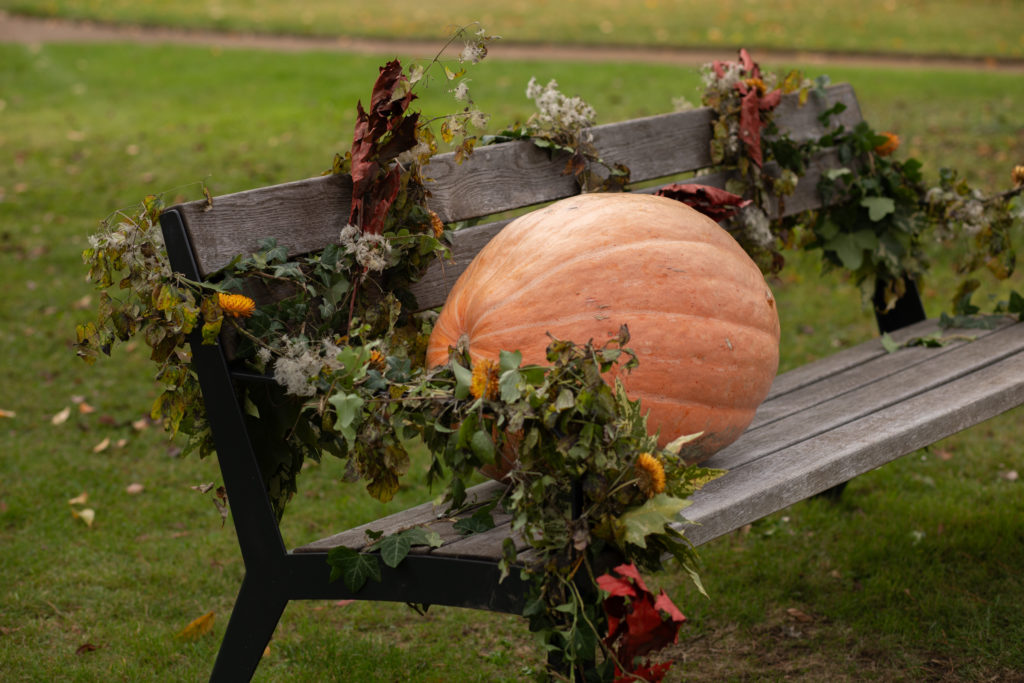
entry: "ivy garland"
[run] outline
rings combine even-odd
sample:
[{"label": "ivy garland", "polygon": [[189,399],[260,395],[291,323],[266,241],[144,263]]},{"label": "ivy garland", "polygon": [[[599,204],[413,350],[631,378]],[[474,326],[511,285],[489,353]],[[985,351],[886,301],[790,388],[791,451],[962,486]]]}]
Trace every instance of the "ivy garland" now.
[{"label": "ivy garland", "polygon": [[[956,247],[956,272],[965,278],[953,302],[953,315],[945,318],[949,324],[985,324],[964,317],[981,311],[969,301],[980,282],[969,275],[983,267],[1003,281],[1015,271],[1013,235],[1024,220],[1024,205],[1018,199],[1024,185],[1024,167],[1017,166],[1012,173],[1013,190],[987,195],[972,187],[953,170],[941,169],[939,186],[926,187],[920,161],[912,158],[902,160],[893,155],[901,143],[895,134],[877,132],[865,121],[850,129],[832,120],[846,109],[841,102],[819,116],[827,132],[818,139],[797,143],[777,127],[771,116],[784,94],[796,93],[801,105],[829,84],[826,76],[812,82],[795,70],[781,77],[764,73],[744,49],[736,62],[715,62],[705,68],[703,104],[716,110],[711,154],[716,170],[731,171],[727,190],[752,200],[732,221],[733,233],[767,274],[779,271],[785,262],[783,251],[797,247],[820,250],[825,268],[849,272],[852,282],[862,288],[865,302],[871,301],[878,286],[886,309],[892,307],[912,283],[919,283],[930,266],[925,247],[930,241]],[[824,208],[772,220],[772,206],[781,210],[812,162],[816,152],[833,149],[842,165],[826,172],[817,186]],[[1024,298],[1014,291],[1008,301],[996,303],[994,314],[1024,314]]]},{"label": "ivy garland", "polygon": [[[677,455],[686,438],[661,449],[648,433],[640,405],[600,378],[615,366],[635,367],[627,328],[603,346],[551,339],[546,366],[523,366],[519,354],[505,351],[497,362],[470,363],[466,349],[454,349],[448,366],[424,368],[424,354],[433,316],[417,313],[407,289],[433,259],[446,257],[447,228],[427,207],[421,170],[439,146],[429,124],[410,109],[415,87],[433,69],[442,69],[463,109],[440,122],[440,134],[462,160],[479,141],[467,131],[487,124],[469,96],[464,66],[484,58],[491,36],[462,29],[455,35],[466,43],[454,70],[439,59],[406,71],[396,59],[382,67],[366,110],[360,103],[352,149],[336,157],[331,171],[353,176],[352,212],[336,243],[317,253],[291,257],[286,246],[267,240],[255,254],[237,258],[213,280],[194,283],[170,271],[157,221],[162,203],[148,196],[135,214],[119,212],[93,237],[83,256],[100,291],[97,318],[77,328],[78,352],[88,363],[138,334],[149,344],[163,390],[152,409],[169,432],[189,435],[188,450],[207,457],[213,448],[186,340],[197,329],[206,343],[221,338],[238,360],[278,381],[247,388],[243,398],[267,489],[279,518],[292,495],[304,460],[328,453],[345,461],[347,480],[364,480],[371,496],[390,500],[410,462],[407,444],[417,437],[430,451],[429,480],[445,482],[444,502],[455,510],[465,503],[467,483],[481,467],[518,457],[503,495],[459,524],[466,534],[490,528],[497,505],[512,516],[512,529],[537,552],[538,566],[522,571],[532,586],[525,613],[547,650],[558,652],[571,678],[602,651],[601,680],[630,675],[660,681],[668,666],[650,664],[641,655],[674,641],[682,616],[664,593],[657,598],[646,589],[638,570],[656,570],[666,555],[674,556],[700,586],[693,549],[674,525],[690,494],[719,472],[684,464]],[[810,83],[795,71],[782,78],[764,74],[744,50],[737,62],[717,62],[706,68],[704,104],[717,112],[711,151],[717,168],[734,172],[727,189],[751,202],[708,188],[677,193],[721,218],[733,214],[734,233],[768,273],[783,266],[782,249],[797,246],[820,249],[827,265],[844,268],[865,288],[881,281],[890,304],[928,268],[922,248],[928,229],[944,239],[971,238],[972,248],[957,265],[965,275],[983,266],[1002,279],[1014,270],[1012,237],[1022,213],[1015,200],[1024,185],[1024,167],[1014,171],[1015,190],[987,198],[945,170],[939,187],[925,191],[918,162],[895,160],[896,136],[875,134],[864,122],[851,131],[835,125],[821,140],[798,144],[780,132],[771,115],[784,93],[794,92],[803,102],[825,83]],[[618,190],[628,182],[628,168],[600,160],[587,131],[595,116],[589,104],[531,80],[527,93],[540,109],[530,121],[479,142],[527,138],[546,150],[568,152],[567,169],[586,190]],[[394,566],[416,545],[436,545],[440,539],[424,527],[385,536],[368,534],[365,550],[379,550],[379,556],[340,547],[330,554],[333,575],[354,590],[380,577],[379,561]],[[772,221],[768,210],[794,191],[813,153],[835,147],[844,166],[825,175],[818,191],[842,200],[827,209]],[[969,303],[976,281],[966,280],[953,315],[977,312]],[[500,564],[504,574],[513,570],[517,551],[509,538]],[[1024,299],[1015,294],[1001,311],[1024,313]],[[609,551],[625,563],[604,574]]]}]

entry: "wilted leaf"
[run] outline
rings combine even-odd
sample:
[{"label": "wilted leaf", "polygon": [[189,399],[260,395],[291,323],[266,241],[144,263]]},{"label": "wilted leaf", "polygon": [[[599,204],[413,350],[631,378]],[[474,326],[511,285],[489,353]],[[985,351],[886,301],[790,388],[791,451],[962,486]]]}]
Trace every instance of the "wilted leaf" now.
[{"label": "wilted leaf", "polygon": [[125,490],[129,495],[137,495],[143,492],[144,488],[143,484],[135,482],[128,485]]},{"label": "wilted leaf", "polygon": [[215,616],[215,612],[211,611],[193,620],[186,627],[176,634],[177,638],[187,641],[194,641],[211,632],[214,624]]},{"label": "wilted leaf", "polygon": [[665,446],[665,450],[673,454],[678,455],[683,445],[699,439],[704,433],[703,431],[690,434],[682,435]]},{"label": "wilted leaf", "polygon": [[88,499],[88,492],[83,492],[77,496],[73,498],[68,500],[68,504],[73,505],[78,505],[85,504]]},{"label": "wilted leaf", "polygon": [[60,425],[67,421],[70,416],[71,412],[71,407],[66,407],[51,417],[51,423],[54,425]]},{"label": "wilted leaf", "polygon": [[0,409],[0,418],[12,418],[16,417],[16,412],[2,409]]},{"label": "wilted leaf", "polygon": [[107,449],[111,442],[110,437],[104,439],[93,447],[92,450],[95,453],[99,453]]},{"label": "wilted leaf", "polygon": [[83,401],[78,404],[78,410],[80,414],[89,414],[95,412],[95,408],[89,404]]},{"label": "wilted leaf", "polygon": [[811,616],[802,611],[796,608],[788,608],[786,611],[789,616],[798,621],[806,623],[812,622],[815,619]]},{"label": "wilted leaf", "polygon": [[733,216],[740,209],[750,204],[752,200],[748,199],[716,187],[686,183],[678,183],[664,186],[655,193],[660,196],[664,196],[681,202],[719,222]]},{"label": "wilted leaf", "polygon": [[624,541],[646,549],[646,536],[657,533],[662,533],[666,525],[677,520],[678,513],[690,504],[690,501],[673,497],[663,493],[653,497],[637,508],[632,509],[625,513],[619,518],[618,522]]},{"label": "wilted leaf", "polygon": [[881,343],[886,352],[893,353],[901,348],[901,344],[895,341],[890,334],[887,332],[881,336]]},{"label": "wilted leaf", "polygon": [[98,650],[101,646],[90,643],[85,643],[77,648],[75,651],[75,655],[80,655],[85,653],[92,652]]}]

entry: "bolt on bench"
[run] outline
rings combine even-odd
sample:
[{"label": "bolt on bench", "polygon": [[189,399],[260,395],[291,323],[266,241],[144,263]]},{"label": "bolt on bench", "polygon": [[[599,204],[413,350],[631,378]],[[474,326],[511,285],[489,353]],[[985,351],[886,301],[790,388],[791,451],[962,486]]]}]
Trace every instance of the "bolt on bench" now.
[{"label": "bolt on bench", "polygon": [[[975,341],[955,341],[939,348],[905,348],[891,354],[875,339],[778,376],[752,424],[739,439],[704,464],[728,471],[694,495],[684,534],[697,546],[963,429],[1024,403],[1024,326],[1008,323],[991,330],[972,330]],[[513,613],[522,611],[525,586],[515,571],[500,583],[498,565],[504,539],[511,534],[508,518],[495,513],[495,529],[463,537],[430,502],[297,548],[286,549],[255,456],[235,383],[264,380],[233,366],[223,344],[204,345],[196,335],[192,342],[194,367],[199,377],[246,572],[211,679],[233,680],[250,678],[289,600],[348,598],[457,606]],[[331,175],[214,198],[171,207],[160,216],[172,268],[195,281],[215,273],[237,254],[255,251],[261,240],[272,237],[295,253],[314,252],[333,242],[350,214],[351,182],[347,176]],[[426,169],[431,208],[446,223],[476,219],[577,194],[576,179],[563,174],[564,162],[526,141],[480,147],[461,165],[450,154],[435,157]],[[594,143],[602,158],[628,165],[633,183],[645,183],[710,167],[711,110],[701,109],[594,127]],[[397,568],[381,567],[384,579],[353,593],[330,579],[327,551],[341,545],[357,549],[366,546],[366,528],[389,533],[425,522],[442,536],[441,548],[416,548]],[[799,108],[794,95],[784,97],[773,118],[795,140],[818,139],[825,131],[817,116],[840,101],[847,106],[837,119],[849,129],[861,121],[857,101],[851,87],[837,84]],[[477,252],[509,221],[504,219],[455,231],[452,263],[436,264],[413,289],[421,308],[443,305],[447,290]],[[938,325],[926,318],[914,288],[888,314],[877,314],[879,327],[899,342],[936,332]],[[821,202],[816,189],[821,174],[840,165],[835,153],[822,151],[785,204],[786,215],[814,208]],[[469,500],[487,501],[503,484],[491,481],[469,490]],[[520,562],[531,563],[529,545],[515,538]],[[696,182],[724,187],[725,175],[703,175]]]}]

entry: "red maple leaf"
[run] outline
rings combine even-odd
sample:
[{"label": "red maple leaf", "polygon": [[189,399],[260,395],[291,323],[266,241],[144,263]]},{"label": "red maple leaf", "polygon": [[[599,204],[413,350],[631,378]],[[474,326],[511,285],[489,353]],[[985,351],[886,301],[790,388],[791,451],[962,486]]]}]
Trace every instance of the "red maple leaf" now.
[{"label": "red maple leaf", "polygon": [[597,579],[599,587],[610,592],[603,605],[608,623],[609,634],[604,640],[605,646],[612,650],[622,669],[616,667],[616,682],[640,679],[648,681],[661,681],[671,666],[671,662],[652,665],[642,657],[677,641],[679,627],[685,618],[663,590],[656,599],[646,587],[636,567],[631,564],[618,566],[614,570],[619,576],[605,574]]}]

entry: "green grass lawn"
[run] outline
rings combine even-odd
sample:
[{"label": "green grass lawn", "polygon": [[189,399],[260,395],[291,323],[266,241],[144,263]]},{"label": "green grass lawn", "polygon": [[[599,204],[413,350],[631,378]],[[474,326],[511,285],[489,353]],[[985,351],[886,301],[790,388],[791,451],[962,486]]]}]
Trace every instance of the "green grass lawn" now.
[{"label": "green grass lawn", "polygon": [[439,5],[410,0],[383,0],[371,4],[317,0],[293,3],[264,0],[182,0],[172,3],[155,0],[0,0],[0,8],[22,13],[124,23],[309,35],[443,39],[453,27],[480,20],[488,29],[516,42],[555,42],[725,48],[739,46],[797,50],[828,50],[1006,57],[1024,57],[1019,3],[1012,0],[900,2],[893,0],[865,0],[855,3],[827,0],[549,0],[502,2],[491,0],[451,0]]},{"label": "green grass lawn", "polygon": [[[214,505],[190,486],[219,479],[213,461],[182,460],[156,427],[141,422],[155,393],[144,348],[126,348],[91,369],[73,357],[73,329],[97,300],[85,282],[80,253],[101,218],[153,191],[195,199],[204,180],[216,194],[316,175],[348,146],[356,99],[367,96],[381,58],[223,51],[163,46],[1,46],[0,55],[0,373],[0,543],[0,678],[17,681],[200,680],[207,677],[243,571],[230,523],[223,527]],[[802,679],[1010,680],[1024,668],[1024,581],[1024,488],[1008,474],[1022,469],[1017,411],[855,480],[838,506],[811,500],[709,545],[702,553],[711,601],[698,597],[671,572],[658,577],[692,619],[683,634],[671,680]],[[436,608],[423,619],[400,605],[311,603],[289,606],[257,680],[524,680],[543,665],[520,618]],[[959,166],[987,190],[1007,187],[1010,165],[1024,161],[1024,93],[1015,74],[832,68],[831,77],[855,84],[866,116],[880,129],[894,129],[933,172],[942,164]],[[554,79],[594,103],[603,122],[670,110],[673,96],[696,97],[697,73],[667,66],[486,62],[472,74],[475,99],[498,126],[530,114],[523,91],[530,76]],[[874,334],[856,292],[834,275],[819,279],[814,258],[802,257],[775,283],[783,322],[783,366],[788,368]],[[337,483],[341,468],[331,461],[307,471],[283,528],[292,544],[374,517],[385,511],[358,488]],[[193,619],[212,610],[217,615],[212,633],[190,644],[173,637]],[[938,275],[926,286],[930,314],[945,309],[951,281]],[[391,507],[428,499],[421,473],[413,473]],[[444,88],[433,88],[421,100],[428,114],[452,109]],[[85,507],[96,511],[91,528],[71,513]],[[51,419],[67,407],[70,416],[58,425]],[[67,502],[86,491],[86,504]]]}]

